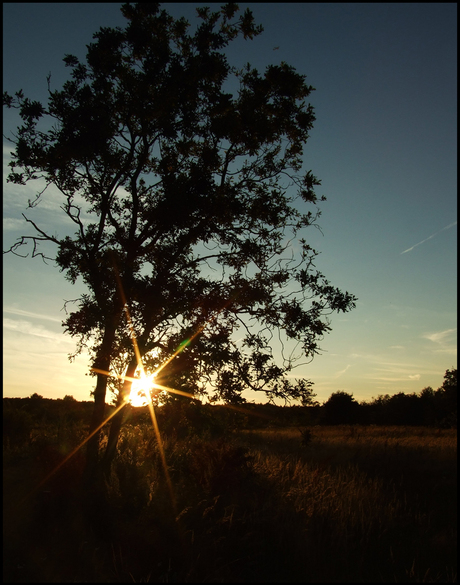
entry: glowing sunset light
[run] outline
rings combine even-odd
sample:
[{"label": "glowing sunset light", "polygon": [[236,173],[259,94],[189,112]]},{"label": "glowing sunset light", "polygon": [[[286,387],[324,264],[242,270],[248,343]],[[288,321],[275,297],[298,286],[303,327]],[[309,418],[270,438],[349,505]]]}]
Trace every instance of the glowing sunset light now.
[{"label": "glowing sunset light", "polygon": [[155,374],[147,376],[143,373],[142,373],[140,378],[136,379],[132,382],[130,395],[129,400],[132,406],[136,407],[140,407],[145,406],[149,403],[149,398],[148,398],[150,390],[154,387],[154,382]]}]

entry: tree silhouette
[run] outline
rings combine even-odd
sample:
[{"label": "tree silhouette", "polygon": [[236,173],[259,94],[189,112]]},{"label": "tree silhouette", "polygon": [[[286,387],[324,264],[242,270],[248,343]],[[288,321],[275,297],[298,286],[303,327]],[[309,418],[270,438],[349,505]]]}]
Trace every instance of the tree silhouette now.
[{"label": "tree silhouette", "polygon": [[[313,88],[289,64],[272,65],[262,74],[248,65],[239,71],[228,63],[224,49],[239,36],[249,40],[262,32],[249,10],[237,18],[238,5],[228,3],[215,13],[206,8],[196,9],[201,22],[192,35],[187,20],[173,18],[156,3],[123,4],[121,10],[128,23],[125,28],[101,28],[88,48],[85,64],[70,54],[63,59],[72,76],[60,90],[49,90],[47,107],[24,96],[22,91],[4,95],[4,106],[18,108],[22,123],[12,141],[15,147],[8,181],[22,185],[37,178],[57,188],[62,197],[61,213],[75,226],[75,234],[61,237],[48,232],[23,214],[34,234],[22,236],[8,251],[18,254],[22,246],[32,244],[32,256],[52,259],[72,284],[81,279],[88,288],[64,322],[65,330],[78,339],[76,354],[85,347],[91,354],[96,382],[91,432],[103,424],[107,387],[115,391],[119,406],[125,402],[140,359],[150,372],[167,363],[161,372],[161,384],[198,396],[205,394],[229,402],[241,401],[245,388],[263,392],[269,398],[298,399],[308,404],[312,397],[311,383],[303,380],[292,382],[286,376],[302,356],[311,359],[319,350],[318,342],[330,329],[328,313],[352,310],[356,297],[331,286],[313,264],[317,253],[305,240],[304,229],[315,225],[320,214],[314,189],[320,183],[310,171],[301,173],[303,148],[315,119],[312,106],[305,101]],[[121,413],[113,420],[106,460],[110,461],[121,423]],[[87,445],[89,467],[98,465],[98,432]],[[36,207],[45,195],[42,189],[28,207]],[[55,244],[56,252],[49,256],[49,244]],[[285,342],[297,344],[297,354]],[[282,355],[275,361],[276,343]],[[122,383],[116,374],[128,377]]]},{"label": "tree silhouette", "polygon": [[343,391],[338,391],[331,394],[330,398],[324,403],[322,420],[323,424],[335,425],[338,424],[352,424],[357,422],[359,408],[359,404],[354,400],[353,395]]},{"label": "tree silhouette", "polygon": [[450,370],[446,370],[442,386],[435,391],[435,397],[437,405],[438,424],[442,426],[449,427],[457,425],[457,396],[457,368],[453,368]]}]

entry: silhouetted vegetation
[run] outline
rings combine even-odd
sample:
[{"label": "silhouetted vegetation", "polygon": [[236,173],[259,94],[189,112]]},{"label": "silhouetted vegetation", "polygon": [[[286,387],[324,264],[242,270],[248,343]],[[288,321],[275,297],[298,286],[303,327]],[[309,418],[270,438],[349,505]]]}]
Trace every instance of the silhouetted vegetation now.
[{"label": "silhouetted vegetation", "polygon": [[362,424],[429,426],[434,426],[442,428],[456,428],[457,424],[457,369],[453,368],[445,372],[443,385],[435,391],[430,387],[425,388],[418,394],[410,394],[398,393],[392,396],[386,395],[378,397],[369,402],[362,402],[359,406],[358,422]]},{"label": "silhouetted vegetation", "polygon": [[321,422],[326,425],[345,424],[353,424],[357,422],[359,417],[358,411],[360,407],[353,397],[353,396],[343,391],[338,391],[333,393],[327,401],[323,404],[322,411]]},{"label": "silhouetted vegetation", "polygon": [[[334,392],[323,405],[303,406],[299,405],[279,406],[270,403],[262,404],[247,403],[238,406],[203,404],[199,401],[186,398],[169,398],[167,403],[155,410],[161,431],[167,436],[182,439],[193,437],[214,438],[225,435],[235,430],[295,427],[306,428],[316,425],[378,425],[425,426],[439,428],[457,428],[457,369],[446,370],[443,384],[435,391],[429,387],[416,394],[397,393],[392,396],[379,396],[371,401],[358,403],[351,394],[341,391]],[[57,439],[73,433],[81,437],[89,426],[92,410],[92,402],[78,402],[70,395],[58,400],[46,399],[36,393],[28,398],[3,398],[3,446],[9,448],[20,448],[34,441],[34,436],[45,429],[51,438]],[[147,406],[139,408],[128,407],[125,412],[125,421],[131,425],[150,424],[150,415]],[[108,414],[116,407],[107,405]]]},{"label": "silhouetted vegetation", "polygon": [[[229,418],[237,411],[185,402],[157,410],[160,427],[164,427],[161,452],[150,421],[140,409],[133,409],[122,428],[114,463],[104,491],[85,492],[81,490],[84,460],[80,451],[58,468],[80,439],[77,422],[69,426],[64,445],[55,425],[67,413],[65,401],[39,400],[50,412],[44,424],[43,411],[36,411],[40,427],[32,425],[31,440],[15,451],[12,435],[4,449],[4,582],[117,582],[456,582],[456,430],[406,426],[346,425],[244,429],[229,430]],[[270,425],[276,421],[275,411],[283,415],[296,410],[259,405],[260,420]],[[31,399],[7,399],[7,416],[33,406]],[[84,423],[90,411],[91,403],[80,405]],[[163,465],[163,450],[168,476]]]},{"label": "silhouetted vegetation", "polygon": [[[160,383],[200,398],[212,390],[214,399],[237,404],[247,386],[269,399],[283,398],[312,403],[310,382],[288,376],[298,357],[313,357],[323,336],[330,331],[330,312],[347,312],[355,307],[355,296],[332,286],[315,266],[317,251],[308,244],[308,229],[318,225],[320,197],[314,192],[320,181],[303,167],[302,154],[316,116],[307,100],[314,88],[289,64],[269,65],[262,74],[248,64],[241,68],[230,65],[225,48],[241,39],[249,40],[263,32],[249,9],[239,15],[238,4],[229,3],[214,12],[207,8],[197,8],[198,26],[192,27],[184,18],[174,19],[156,3],[121,4],[126,27],[100,28],[82,61],[70,54],[63,57],[71,76],[60,89],[52,89],[52,77],[48,77],[49,93],[46,104],[26,98],[22,90],[4,94],[4,107],[18,109],[20,125],[10,139],[14,148],[7,180],[19,186],[38,179],[59,191],[63,204],[56,207],[56,224],[73,225],[76,232],[61,237],[32,221],[33,208],[47,196],[43,188],[29,205],[27,221],[34,235],[22,235],[7,251],[20,255],[28,243],[33,257],[51,258],[72,284],[81,279],[88,290],[66,308],[65,330],[78,340],[75,355],[84,348],[90,353],[96,382],[93,415],[87,453],[90,473],[100,467],[109,472],[133,378],[142,363],[150,373],[162,368]],[[101,460],[99,428],[104,420],[107,388],[116,394],[121,411],[113,418],[107,448]],[[287,353],[279,360],[271,342],[280,335],[280,342],[292,342],[301,355]]]}]

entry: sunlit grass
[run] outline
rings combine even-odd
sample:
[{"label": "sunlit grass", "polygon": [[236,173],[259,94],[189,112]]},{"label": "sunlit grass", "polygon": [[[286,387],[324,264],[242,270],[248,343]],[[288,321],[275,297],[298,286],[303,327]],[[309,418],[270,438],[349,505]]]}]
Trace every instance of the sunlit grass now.
[{"label": "sunlit grass", "polygon": [[[312,440],[306,448],[299,444],[299,429],[240,432],[240,439],[253,456],[255,469],[274,486],[282,499],[293,504],[297,518],[302,518],[306,530],[305,555],[306,567],[324,563],[320,572],[324,579],[354,574],[356,580],[432,582],[445,580],[451,582],[456,580],[456,472],[457,430],[403,427],[342,427],[312,427]],[[325,561],[323,549],[333,551],[335,569]]]},{"label": "sunlit grass", "polygon": [[[403,427],[311,427],[311,441],[304,447],[299,429],[240,431],[214,438],[191,433],[179,440],[173,430],[163,434],[161,449],[151,424],[124,424],[108,486],[109,528],[105,528],[104,539],[94,543],[100,552],[95,560],[88,549],[76,547],[64,566],[73,566],[76,573],[71,575],[55,567],[54,580],[66,578],[94,579],[97,564],[98,579],[107,582],[256,582],[455,582],[456,574],[456,431]],[[58,524],[54,527],[63,543],[69,538],[67,524]],[[173,506],[164,470],[165,461],[176,498]],[[92,540],[81,527],[74,535],[80,542]],[[41,546],[52,537],[44,534],[40,538]],[[33,525],[34,534],[40,534],[41,527]],[[162,424],[161,407],[158,411],[158,424]],[[54,544],[59,554],[61,543]]]}]

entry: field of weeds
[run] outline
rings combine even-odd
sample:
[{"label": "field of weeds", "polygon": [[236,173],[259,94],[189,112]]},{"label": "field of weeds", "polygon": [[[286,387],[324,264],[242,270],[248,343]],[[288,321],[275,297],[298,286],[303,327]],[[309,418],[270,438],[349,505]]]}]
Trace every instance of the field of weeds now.
[{"label": "field of weeds", "polygon": [[34,456],[14,462],[9,458],[4,473],[4,582],[431,582],[456,582],[457,519],[456,498],[456,430],[402,427],[314,427],[303,429],[241,431],[219,438],[191,438],[179,440],[172,435],[163,439],[169,482],[163,468],[161,453],[150,426],[124,426],[112,474],[104,492],[83,499],[79,489],[80,458],[74,458],[48,482],[31,492],[55,461],[44,463],[47,458]]},{"label": "field of weeds", "polygon": [[407,427],[315,427],[302,432],[299,443],[299,430],[245,432],[240,438],[254,456],[254,468],[276,486],[282,499],[291,503],[302,526],[303,556],[306,579],[312,567],[316,579],[327,581],[451,582],[456,580],[456,536],[457,532],[456,467],[457,438],[455,430],[441,430]]}]

